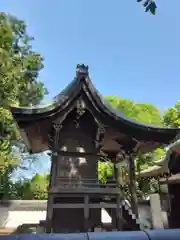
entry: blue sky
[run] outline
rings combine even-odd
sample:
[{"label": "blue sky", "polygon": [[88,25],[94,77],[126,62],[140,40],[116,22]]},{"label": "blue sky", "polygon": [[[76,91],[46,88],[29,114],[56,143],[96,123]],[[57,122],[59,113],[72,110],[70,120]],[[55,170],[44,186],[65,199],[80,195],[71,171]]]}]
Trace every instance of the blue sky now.
[{"label": "blue sky", "polygon": [[157,1],[158,9],[156,17],[144,12],[140,4],[133,0],[108,0],[88,1],[78,0],[74,1],[66,0],[43,1],[1,0],[0,6],[3,11],[11,13],[24,20],[28,26],[29,33],[35,37],[34,48],[44,56],[45,60],[45,67],[40,76],[50,93],[46,100],[50,99],[60,91],[67,84],[72,80],[75,75],[75,68],[77,63],[84,63],[89,65],[91,78],[96,87],[105,95],[116,95],[127,98],[130,98],[138,102],[151,102],[163,110],[173,105],[180,97],[179,89],[180,87],[180,16],[179,12],[180,6],[180,0]]},{"label": "blue sky", "polygon": [[[115,0],[111,1],[99,0],[85,0],[51,0],[30,1],[16,0],[1,0],[0,4],[1,10],[15,15],[27,23],[29,33],[35,37],[34,49],[40,52],[45,59],[45,67],[40,75],[40,79],[44,82],[50,93],[46,100],[50,99],[60,92],[75,76],[76,63],[84,63],[89,65],[91,78],[94,84],[103,95],[114,95],[131,99],[137,102],[149,102],[154,104],[162,110],[164,110],[173,105],[180,99],[180,19],[179,8],[180,10],[180,0],[167,1],[157,0],[158,10],[155,17],[143,11],[141,5],[134,0]],[[44,171],[47,166],[42,167],[42,161],[37,169]],[[42,157],[46,163],[47,156]]]}]

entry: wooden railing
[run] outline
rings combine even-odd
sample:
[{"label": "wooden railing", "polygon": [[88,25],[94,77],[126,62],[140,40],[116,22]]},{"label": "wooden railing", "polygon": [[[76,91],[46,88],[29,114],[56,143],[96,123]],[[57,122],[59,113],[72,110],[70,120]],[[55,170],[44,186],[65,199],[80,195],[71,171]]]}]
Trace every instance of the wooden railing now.
[{"label": "wooden railing", "polygon": [[103,184],[99,182],[98,181],[97,179],[83,178],[85,179],[69,178],[61,177],[57,177],[56,180],[56,185],[63,187],[94,187],[102,187],[107,188],[107,187],[111,188],[115,188],[117,185],[115,181],[112,181],[112,183],[109,183]]}]

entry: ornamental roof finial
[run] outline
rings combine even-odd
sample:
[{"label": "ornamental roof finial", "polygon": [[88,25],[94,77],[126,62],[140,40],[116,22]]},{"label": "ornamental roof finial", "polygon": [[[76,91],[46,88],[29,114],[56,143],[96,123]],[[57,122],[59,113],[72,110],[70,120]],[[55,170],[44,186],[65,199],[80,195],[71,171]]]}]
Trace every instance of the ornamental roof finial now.
[{"label": "ornamental roof finial", "polygon": [[76,74],[77,76],[81,75],[85,75],[88,76],[89,72],[88,71],[88,67],[89,69],[88,65],[82,64],[77,64],[76,70]]}]

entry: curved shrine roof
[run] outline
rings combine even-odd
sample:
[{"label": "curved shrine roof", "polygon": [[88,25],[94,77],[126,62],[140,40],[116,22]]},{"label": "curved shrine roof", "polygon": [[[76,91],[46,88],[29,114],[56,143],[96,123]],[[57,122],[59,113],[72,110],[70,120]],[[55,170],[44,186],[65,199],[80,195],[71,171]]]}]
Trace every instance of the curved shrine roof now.
[{"label": "curved shrine roof", "polygon": [[132,130],[138,131],[143,132],[146,134],[148,133],[152,141],[154,134],[159,135],[160,141],[165,143],[171,141],[180,131],[180,129],[174,128],[164,128],[146,124],[138,122],[126,116],[121,112],[116,109],[107,101],[103,97],[94,86],[91,81],[89,75],[88,71],[88,67],[83,64],[81,65],[77,65],[76,77],[74,79],[62,92],[55,97],[51,103],[45,105],[32,107],[12,107],[11,110],[15,118],[19,122],[30,122],[36,120],[36,121],[47,118],[60,112],[64,110],[79,96],[83,93],[88,99],[92,103],[94,110],[104,117],[109,121],[110,125],[122,128],[128,128]]}]

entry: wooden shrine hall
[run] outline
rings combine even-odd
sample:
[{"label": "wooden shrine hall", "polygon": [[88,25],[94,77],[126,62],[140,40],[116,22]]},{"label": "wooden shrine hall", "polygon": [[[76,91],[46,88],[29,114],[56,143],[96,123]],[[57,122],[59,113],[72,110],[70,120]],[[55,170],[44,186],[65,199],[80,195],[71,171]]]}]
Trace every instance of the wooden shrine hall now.
[{"label": "wooden shrine hall", "polygon": [[[179,129],[161,128],[140,123],[128,118],[122,113],[112,107],[100,94],[95,88],[92,83],[89,76],[88,67],[83,64],[78,64],[76,71],[76,75],[73,81],[59,94],[54,98],[51,104],[42,106],[28,107],[12,107],[12,113],[20,128],[24,139],[28,143],[29,149],[32,153],[38,153],[47,150],[51,150],[52,156],[49,188],[48,191],[48,203],[46,225],[46,232],[73,232],[94,231],[95,228],[102,225],[101,220],[101,209],[104,208],[111,214],[112,220],[112,229],[117,229],[118,231],[129,230],[139,230],[140,228],[136,191],[135,177],[134,156],[140,152],[148,152],[162,145],[169,144],[175,137],[178,133]],[[109,160],[116,164],[124,160],[128,161],[129,171],[129,193],[131,197],[130,205],[127,205],[120,187],[121,184],[118,180],[118,171],[114,167],[114,179],[109,184],[100,184],[98,177],[98,162],[101,158]]]}]

